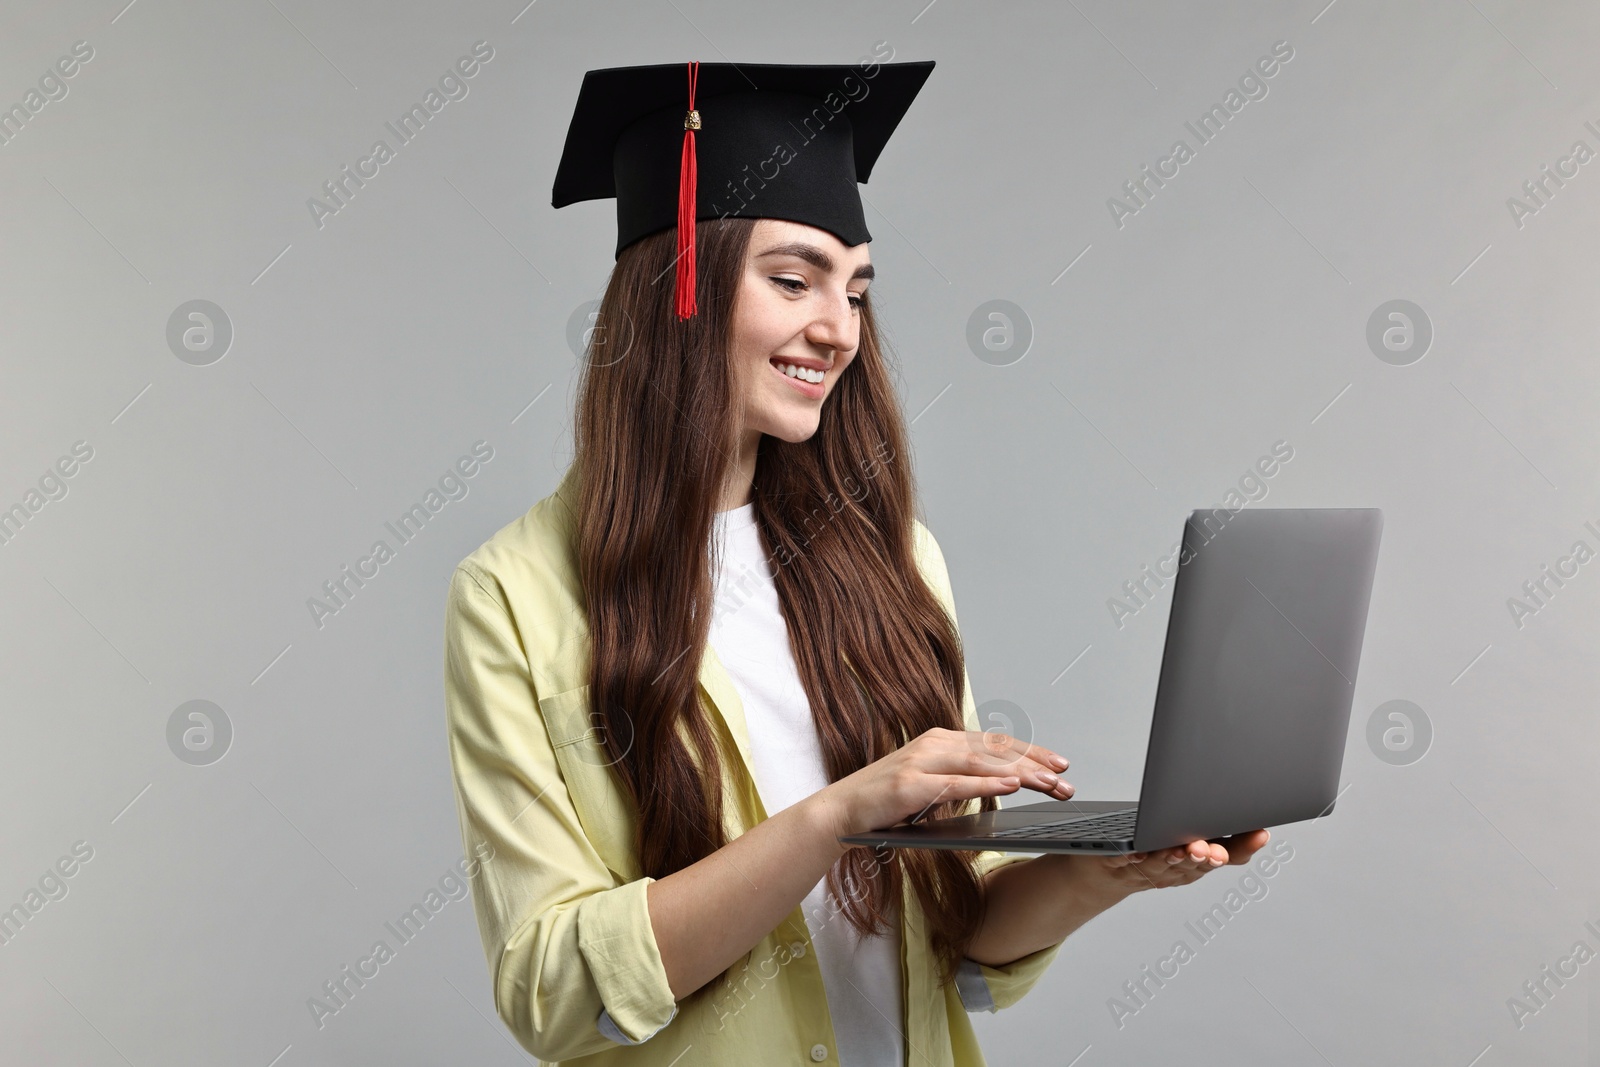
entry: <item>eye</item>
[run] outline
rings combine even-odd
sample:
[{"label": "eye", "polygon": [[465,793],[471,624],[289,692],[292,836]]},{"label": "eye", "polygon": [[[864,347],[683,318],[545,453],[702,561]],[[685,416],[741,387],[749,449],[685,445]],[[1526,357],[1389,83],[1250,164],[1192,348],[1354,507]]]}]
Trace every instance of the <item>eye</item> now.
[{"label": "eye", "polygon": [[[801,293],[810,287],[802,280],[778,276],[769,276],[770,280],[792,293]],[[862,298],[855,294],[849,294],[850,307],[857,312],[861,309],[863,302]]]}]

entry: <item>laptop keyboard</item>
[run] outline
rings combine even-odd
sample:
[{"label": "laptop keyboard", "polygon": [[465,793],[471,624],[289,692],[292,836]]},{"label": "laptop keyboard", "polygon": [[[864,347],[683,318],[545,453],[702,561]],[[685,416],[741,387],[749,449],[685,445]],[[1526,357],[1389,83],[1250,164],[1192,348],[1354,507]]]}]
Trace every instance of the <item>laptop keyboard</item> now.
[{"label": "laptop keyboard", "polygon": [[1059,821],[991,831],[987,836],[996,838],[1019,839],[1053,838],[1075,840],[1124,840],[1132,838],[1137,817],[1137,807],[1095,815],[1079,816]]}]

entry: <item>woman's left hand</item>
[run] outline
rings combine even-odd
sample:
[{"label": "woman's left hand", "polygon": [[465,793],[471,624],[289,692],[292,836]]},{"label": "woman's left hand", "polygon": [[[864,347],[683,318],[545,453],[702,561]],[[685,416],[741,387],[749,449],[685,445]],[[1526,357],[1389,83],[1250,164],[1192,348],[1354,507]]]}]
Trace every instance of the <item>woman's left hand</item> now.
[{"label": "woman's left hand", "polygon": [[978,935],[967,948],[968,959],[997,967],[1060,941],[1094,917],[1138,891],[1189,884],[1225,864],[1243,865],[1269,841],[1270,833],[1263,828],[1210,841],[1198,841],[1152,852],[1111,855],[1084,853],[1058,853],[1035,856],[1031,861],[1003,865],[986,875],[990,906]]},{"label": "woman's left hand", "polygon": [[1270,839],[1270,832],[1264,828],[1219,839],[1215,842],[1199,841],[1150,852],[1139,852],[1110,856],[1078,855],[1083,861],[1079,874],[1109,891],[1128,895],[1146,889],[1186,885],[1225,864],[1240,865],[1249,861]]}]

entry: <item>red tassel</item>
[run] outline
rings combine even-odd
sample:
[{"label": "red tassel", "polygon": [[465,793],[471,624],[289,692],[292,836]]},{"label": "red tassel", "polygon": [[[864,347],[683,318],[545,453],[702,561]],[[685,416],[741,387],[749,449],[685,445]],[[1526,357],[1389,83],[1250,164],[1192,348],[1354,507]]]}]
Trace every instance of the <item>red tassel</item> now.
[{"label": "red tassel", "polygon": [[695,132],[701,123],[694,104],[699,62],[691,60],[688,65],[688,104],[680,164],[675,285],[675,310],[680,321],[696,314],[695,228],[697,169]]}]

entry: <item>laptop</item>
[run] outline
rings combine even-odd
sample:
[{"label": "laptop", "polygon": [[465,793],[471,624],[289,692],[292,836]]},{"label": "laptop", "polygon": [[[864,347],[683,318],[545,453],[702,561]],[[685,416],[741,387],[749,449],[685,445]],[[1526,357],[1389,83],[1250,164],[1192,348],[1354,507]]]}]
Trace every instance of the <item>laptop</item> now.
[{"label": "laptop", "polygon": [[1382,528],[1380,509],[1216,509],[1194,510],[1185,522],[1140,793],[1138,801],[1054,800],[946,819],[917,821],[839,838],[845,843],[903,848],[1106,854],[1143,852],[1321,817],[1334,808]]}]

